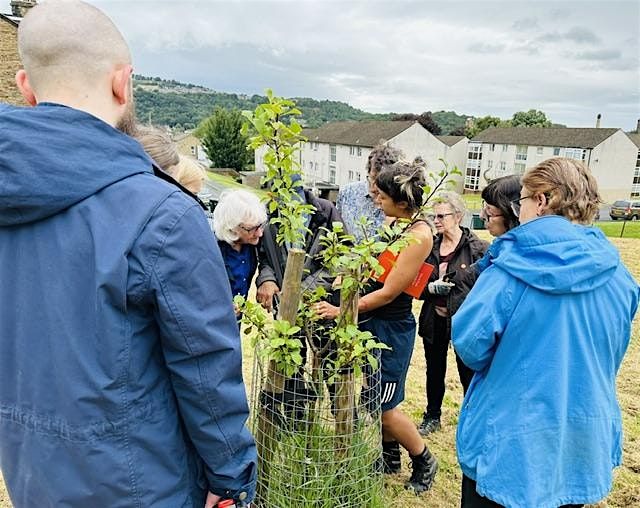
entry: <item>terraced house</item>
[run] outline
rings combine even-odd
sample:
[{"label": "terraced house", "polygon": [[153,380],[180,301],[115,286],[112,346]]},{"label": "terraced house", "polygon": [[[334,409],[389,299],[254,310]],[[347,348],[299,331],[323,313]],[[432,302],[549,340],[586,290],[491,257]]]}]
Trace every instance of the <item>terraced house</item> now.
[{"label": "terraced house", "polygon": [[12,12],[4,14],[0,13],[0,102],[3,102],[20,105],[24,104],[22,97],[17,89],[15,82],[15,75],[17,71],[21,66],[17,46],[17,32],[20,21],[27,11],[37,3],[36,0],[12,0],[10,3]]},{"label": "terraced house", "polygon": [[525,170],[541,161],[554,156],[561,156],[583,161],[590,169],[598,182],[603,201],[608,202],[640,195],[640,157],[639,152],[640,134],[628,134],[618,128],[519,128],[490,128],[483,131],[469,141],[464,182],[464,192],[476,192],[482,190],[492,179],[511,174],[522,174]]},{"label": "terraced house", "polygon": [[[303,134],[309,139],[301,148],[299,160],[305,185],[317,190],[329,187],[337,187],[366,178],[366,164],[368,155],[372,148],[382,140],[388,144],[401,150],[407,159],[411,160],[419,156],[426,162],[429,170],[436,172],[444,168],[439,159],[445,160],[451,167],[456,166],[462,170],[465,166],[468,139],[463,136],[434,136],[415,120],[406,121],[348,121],[328,123],[316,129],[304,129]],[[258,149],[255,155],[256,171],[265,170],[263,162],[264,149]],[[462,176],[455,175],[456,190],[462,191]]]}]

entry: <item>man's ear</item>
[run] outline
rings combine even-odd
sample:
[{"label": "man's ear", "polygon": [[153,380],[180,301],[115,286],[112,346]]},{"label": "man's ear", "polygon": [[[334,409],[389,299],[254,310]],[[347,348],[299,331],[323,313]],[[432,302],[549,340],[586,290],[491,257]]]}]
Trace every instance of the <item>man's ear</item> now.
[{"label": "man's ear", "polygon": [[120,67],[113,71],[112,78],[112,90],[115,100],[121,105],[125,105],[130,101],[131,95],[131,89],[130,91],[131,82],[130,78],[134,68],[128,64]]},{"label": "man's ear", "polygon": [[28,77],[24,68],[17,71],[15,79],[17,87],[25,100],[29,105],[34,106],[37,104],[37,99],[34,92],[31,87]]}]

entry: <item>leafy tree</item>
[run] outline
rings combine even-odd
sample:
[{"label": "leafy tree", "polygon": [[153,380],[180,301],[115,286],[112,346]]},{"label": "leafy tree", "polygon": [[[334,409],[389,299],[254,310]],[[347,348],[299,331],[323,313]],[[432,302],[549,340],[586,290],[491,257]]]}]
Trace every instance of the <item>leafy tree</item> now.
[{"label": "leafy tree", "polygon": [[442,132],[451,135],[464,135],[463,131],[465,127],[469,115],[460,115],[452,111],[438,111],[432,113],[432,118],[442,130]]},{"label": "leafy tree", "polygon": [[411,113],[399,114],[392,117],[392,121],[412,120],[417,121],[427,130],[434,135],[439,135],[443,131],[433,118],[431,112],[424,112],[418,115]]},{"label": "leafy tree", "polygon": [[464,126],[459,126],[449,132],[449,135],[456,136],[465,136],[466,134],[466,130]]},{"label": "leafy tree", "polygon": [[465,133],[468,138],[472,138],[482,131],[488,128],[493,127],[502,126],[506,127],[509,126],[507,122],[502,121],[500,118],[487,115],[487,116],[482,117],[474,119],[470,125],[465,129]]},{"label": "leafy tree", "polygon": [[514,127],[551,127],[551,121],[547,119],[545,112],[533,109],[528,110],[530,111],[522,111],[514,114],[511,120],[511,125]]},{"label": "leafy tree", "polygon": [[212,167],[225,168],[231,168],[241,171],[249,161],[249,153],[247,149],[247,137],[241,131],[243,123],[243,118],[241,112],[237,110],[225,110],[218,107],[211,116],[203,121],[195,133],[202,141],[207,157],[212,161]]}]

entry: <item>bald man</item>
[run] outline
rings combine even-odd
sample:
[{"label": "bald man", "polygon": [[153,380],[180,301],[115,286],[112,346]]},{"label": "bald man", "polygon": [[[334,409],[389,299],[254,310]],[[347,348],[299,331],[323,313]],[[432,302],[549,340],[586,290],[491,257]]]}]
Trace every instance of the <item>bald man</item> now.
[{"label": "bald man", "polygon": [[24,67],[15,78],[31,109],[0,105],[0,464],[12,503],[17,508],[71,507],[210,508],[222,498],[235,499],[237,507],[252,500],[255,488],[256,455],[254,442],[245,425],[249,413],[241,371],[240,341],[225,268],[201,207],[189,196],[154,175],[151,161],[138,143],[126,135],[133,125],[132,68],[128,47],[113,23],[100,10],[79,1],[47,2],[33,8],[19,26],[19,49]]}]

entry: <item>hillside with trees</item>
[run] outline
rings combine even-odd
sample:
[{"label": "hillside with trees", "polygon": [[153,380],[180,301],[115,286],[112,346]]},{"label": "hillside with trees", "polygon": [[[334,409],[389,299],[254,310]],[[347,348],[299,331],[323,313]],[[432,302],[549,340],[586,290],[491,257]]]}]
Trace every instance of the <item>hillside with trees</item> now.
[{"label": "hillside with trees", "polygon": [[[202,86],[154,77],[134,75],[134,95],[136,102],[137,115],[140,122],[156,125],[164,125],[181,130],[194,129],[217,109],[230,110],[253,110],[268,99],[264,96],[218,92]],[[416,113],[396,113],[374,114],[355,108],[344,102],[300,97],[292,98],[302,113],[298,120],[303,126],[313,128],[329,122],[351,120],[402,120],[413,119],[419,122],[433,134],[454,135],[465,135],[470,138],[485,128],[493,126],[532,126],[547,127],[552,125],[543,112],[535,110],[516,112],[511,119],[505,120],[491,116],[476,118],[451,111],[444,111]],[[554,127],[561,127],[553,123]]]},{"label": "hillside with trees", "polygon": [[[141,122],[168,126],[180,129],[193,129],[218,108],[232,110],[254,110],[257,105],[263,103],[267,100],[265,96],[217,92],[201,86],[181,83],[174,80],[165,80],[156,77],[150,78],[134,74],[134,95],[136,102],[137,116]],[[347,120],[386,120],[390,118],[390,114],[373,114],[355,108],[343,102],[308,98],[292,98],[302,112],[300,123],[308,127],[317,127],[327,122]]]}]

